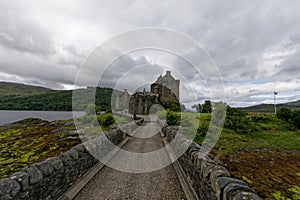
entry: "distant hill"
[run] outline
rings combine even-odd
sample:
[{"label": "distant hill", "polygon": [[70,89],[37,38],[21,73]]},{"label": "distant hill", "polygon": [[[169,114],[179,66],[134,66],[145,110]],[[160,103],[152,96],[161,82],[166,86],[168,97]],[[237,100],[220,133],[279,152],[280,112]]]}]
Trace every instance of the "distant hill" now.
[{"label": "distant hill", "polygon": [[[274,111],[274,105],[272,104],[261,104],[257,105],[248,107],[240,108],[241,109],[247,112],[258,112],[273,113]],[[290,102],[279,104],[277,104],[277,110],[281,109],[282,108],[287,108],[293,110],[300,109],[300,100],[296,101]]]},{"label": "distant hill", "polygon": [[34,86],[17,83],[9,82],[0,82],[0,97],[9,96],[13,97],[20,96],[27,96],[45,93],[46,92],[51,91],[51,89],[43,87],[38,86]]},{"label": "distant hill", "polygon": [[[73,90],[52,90],[45,88],[41,87],[31,86],[20,84],[10,84],[2,83],[1,87],[3,86],[10,90],[8,92],[1,88],[0,92],[0,110],[36,110],[59,111],[72,111],[72,98]],[[103,88],[97,87],[95,97],[95,104],[103,110],[111,109],[111,102],[114,97],[112,97],[113,89],[109,88]],[[81,94],[81,98],[77,101],[76,100],[78,110],[83,110],[86,103],[92,101],[88,101],[88,97],[91,97],[91,92],[93,92],[95,88],[89,88],[87,89],[77,89],[76,92]],[[117,96],[121,91],[116,91]]]}]

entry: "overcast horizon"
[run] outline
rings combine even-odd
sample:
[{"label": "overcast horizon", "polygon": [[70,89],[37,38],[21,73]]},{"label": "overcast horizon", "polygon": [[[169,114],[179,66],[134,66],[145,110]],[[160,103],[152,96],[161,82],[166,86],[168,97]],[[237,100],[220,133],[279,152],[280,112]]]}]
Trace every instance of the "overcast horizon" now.
[{"label": "overcast horizon", "polygon": [[[278,92],[277,99],[278,103],[300,100],[300,11],[300,1],[295,0],[279,1],[271,0],[263,1],[220,1],[201,1],[195,0],[186,2],[166,0],[160,1],[84,1],[73,0],[61,1],[56,0],[36,1],[30,0],[23,1],[5,0],[0,2],[0,81],[13,82],[42,86],[54,89],[72,89],[80,86],[74,86],[74,81],[79,68],[88,56],[97,46],[118,34],[134,29],[146,27],[157,27],[181,32],[191,38],[204,47],[218,68],[223,81],[227,104],[232,106],[243,107],[265,103],[273,103],[274,90]],[[195,92],[201,97],[197,100],[209,99],[209,92],[205,80],[195,74],[192,68],[180,58],[166,52],[160,52],[152,50],[145,50],[128,54],[119,59],[115,64],[119,72],[113,71],[107,74],[107,80],[100,86],[114,87],[121,73],[126,74],[129,66],[141,66],[140,70],[134,70],[134,75],[124,76],[117,89],[129,88],[130,93],[143,84],[147,86],[160,75],[164,75],[166,70],[171,70],[175,78],[182,81],[181,90],[181,101],[186,104],[192,102],[191,90]],[[187,81],[189,86],[192,90],[187,89]],[[185,82],[182,77],[187,77]]]}]

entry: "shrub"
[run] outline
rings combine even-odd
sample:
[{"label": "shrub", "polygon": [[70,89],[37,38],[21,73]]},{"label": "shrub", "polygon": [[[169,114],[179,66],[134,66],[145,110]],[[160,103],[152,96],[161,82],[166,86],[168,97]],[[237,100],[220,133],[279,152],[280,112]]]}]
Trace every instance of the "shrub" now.
[{"label": "shrub", "polygon": [[229,106],[227,106],[227,108],[226,115],[229,116],[233,116],[246,117],[247,115],[248,114],[244,111],[240,109],[231,107]]},{"label": "shrub", "polygon": [[270,117],[264,114],[257,114],[252,116],[251,115],[250,119],[252,122],[259,123],[266,123],[270,121]]},{"label": "shrub", "polygon": [[179,103],[171,102],[164,102],[160,104],[167,110],[173,111],[176,112],[180,112],[181,110],[180,104]]},{"label": "shrub", "polygon": [[300,110],[295,110],[297,111],[293,111],[292,114],[292,121],[296,128],[299,129],[300,129]]},{"label": "shrub", "polygon": [[172,125],[179,126],[181,122],[181,117],[179,113],[169,110],[167,112],[167,123],[168,125]]},{"label": "shrub", "polygon": [[256,130],[256,128],[252,122],[251,121],[249,117],[247,117],[247,113],[246,112],[236,108],[233,108],[229,106],[227,106],[227,113],[224,125],[224,127],[233,130],[237,132],[237,133],[246,134],[250,133]]},{"label": "shrub", "polygon": [[298,110],[292,111],[286,108],[281,108],[276,115],[276,117],[285,121],[291,124],[298,129],[300,129],[300,110]]},{"label": "shrub", "polygon": [[252,132],[256,130],[255,126],[253,124],[250,120],[250,119],[246,117],[230,116],[231,117],[227,117],[225,121],[224,127],[235,131],[236,132],[242,134],[247,134]]},{"label": "shrub", "polygon": [[292,118],[292,111],[286,108],[282,108],[277,112],[276,117],[283,120],[287,122]]},{"label": "shrub", "polygon": [[109,115],[107,115],[101,119],[101,126],[106,127],[107,127],[115,123],[113,116]]},{"label": "shrub", "polygon": [[197,132],[200,136],[205,137],[207,133],[209,126],[209,122],[205,122],[207,121],[204,122],[199,124],[199,128],[198,126]]}]

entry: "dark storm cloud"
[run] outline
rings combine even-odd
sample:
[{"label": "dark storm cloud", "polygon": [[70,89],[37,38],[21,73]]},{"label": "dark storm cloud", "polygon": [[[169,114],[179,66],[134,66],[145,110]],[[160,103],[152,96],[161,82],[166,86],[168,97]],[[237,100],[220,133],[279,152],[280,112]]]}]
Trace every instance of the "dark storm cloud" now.
[{"label": "dark storm cloud", "polygon": [[0,42],[4,47],[14,49],[19,51],[32,53],[35,54],[50,54],[55,51],[51,33],[49,31],[46,26],[39,23],[33,19],[27,18],[27,16],[23,16],[23,14],[18,7],[10,6],[13,2],[8,2],[2,1],[0,7],[1,11],[0,18]]},{"label": "dark storm cloud", "polygon": [[[244,1],[230,0],[199,1],[195,0],[186,2],[169,0],[159,1],[131,1],[127,0],[99,1],[94,0],[86,2],[77,0],[28,1],[5,0],[0,2],[0,79],[17,81],[42,85],[58,88],[73,84],[79,68],[89,54],[95,47],[118,33],[140,27],[161,27],[179,31],[194,39],[207,50],[219,68],[220,72],[225,83],[225,88],[230,104],[236,105],[266,102],[267,94],[271,94],[273,90],[283,90],[290,93],[289,100],[293,98],[294,91],[299,91],[299,86],[295,85],[299,80],[300,34],[299,13],[300,1],[289,0],[285,1],[275,0],[248,0]],[[108,86],[112,86],[131,66],[142,65],[155,66],[155,71],[137,71],[132,77],[138,79],[145,76],[154,79],[172,65],[174,70],[180,72],[189,80],[191,85],[201,91],[202,96],[207,97],[205,80],[180,59],[147,52],[136,55],[132,54],[125,56],[117,62],[106,75],[104,80]],[[88,84],[90,79],[97,78],[91,69],[85,73],[85,83]],[[95,70],[105,67],[99,61],[96,66]],[[124,81],[129,85],[123,87],[133,87],[133,81]],[[184,92],[185,102],[189,102],[189,94]],[[251,96],[258,96],[254,100]],[[174,47],[179,44],[173,43]]]}]

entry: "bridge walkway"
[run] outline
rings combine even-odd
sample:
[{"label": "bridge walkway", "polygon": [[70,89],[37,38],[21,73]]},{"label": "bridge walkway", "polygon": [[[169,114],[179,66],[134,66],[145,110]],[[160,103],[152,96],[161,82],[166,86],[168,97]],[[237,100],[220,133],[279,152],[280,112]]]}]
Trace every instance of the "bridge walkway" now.
[{"label": "bridge walkway", "polygon": [[[185,195],[182,189],[172,164],[168,165],[168,166],[158,170],[145,173],[130,173],[116,170],[107,166],[100,170],[75,197],[75,200],[125,199],[134,199],[138,200],[145,199],[186,199]],[[159,149],[163,147],[162,138],[159,136],[158,129],[155,123],[150,121],[146,120],[145,125],[138,129],[134,137],[131,138],[127,144],[122,147],[123,150],[139,153],[151,152]],[[118,159],[118,152],[114,157],[114,158]]]}]

